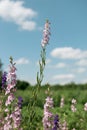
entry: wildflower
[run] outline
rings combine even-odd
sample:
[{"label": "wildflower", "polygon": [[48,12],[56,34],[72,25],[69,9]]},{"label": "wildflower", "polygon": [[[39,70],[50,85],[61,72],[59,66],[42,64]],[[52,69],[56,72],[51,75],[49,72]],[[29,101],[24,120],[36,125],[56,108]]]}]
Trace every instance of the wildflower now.
[{"label": "wildflower", "polygon": [[64,119],[64,121],[61,125],[60,123],[60,130],[68,130],[67,123]]},{"label": "wildflower", "polygon": [[15,90],[14,87],[15,87],[17,82],[16,79],[16,74],[15,73],[16,69],[13,63],[10,67],[9,65],[10,68],[9,73],[7,75],[7,86],[5,95],[9,94],[10,92]]},{"label": "wildflower", "polygon": [[7,72],[4,72],[2,76],[2,89],[6,89],[6,82],[7,76]]},{"label": "wildflower", "polygon": [[76,99],[73,98],[72,101],[73,104],[76,104]]},{"label": "wildflower", "polygon": [[58,130],[59,126],[59,119],[58,115],[55,115],[54,120],[54,126],[52,130]]},{"label": "wildflower", "polygon": [[76,99],[72,99],[71,103],[72,102],[71,108],[72,112],[76,112],[76,109],[77,111],[75,104],[76,106]]},{"label": "wildflower", "polygon": [[22,97],[18,97],[18,102],[15,106],[14,110],[10,116],[13,120],[13,127],[14,129],[19,128],[17,129],[22,130],[22,128],[20,128],[21,120],[21,109],[23,100]]},{"label": "wildflower", "polygon": [[13,128],[19,128],[21,123],[21,110],[19,106],[16,106],[14,111],[11,115],[11,117],[13,120]]},{"label": "wildflower", "polygon": [[16,80],[16,71],[15,64],[14,64],[12,59],[10,59],[11,61],[10,60],[11,65],[8,67],[10,68],[8,73],[7,76],[6,83],[7,81],[7,86],[5,90],[5,94],[7,97],[5,104],[6,108],[5,110],[6,114],[4,125],[4,126],[3,130],[7,130],[14,129],[23,130],[20,128],[21,120],[21,111],[22,101],[23,101],[21,97],[18,98],[18,104],[16,101],[16,97],[15,99],[14,93],[16,90],[15,86],[16,86],[17,81]]},{"label": "wildflower", "polygon": [[4,130],[8,130],[12,129],[11,122],[9,120],[6,124],[5,122],[4,129]]},{"label": "wildflower", "polygon": [[41,42],[42,47],[44,47],[48,44],[49,40],[50,32],[50,24],[48,20],[47,20],[44,27],[43,34],[43,38]]},{"label": "wildflower", "polygon": [[22,97],[18,97],[18,105],[20,109],[22,106],[23,101]]},{"label": "wildflower", "polygon": [[87,101],[84,105],[84,110],[87,111]]},{"label": "wildflower", "polygon": [[72,112],[76,112],[77,109],[76,109],[74,105],[71,105],[71,108]]},{"label": "wildflower", "polygon": [[5,90],[5,95],[7,95],[7,98],[5,104],[6,108],[5,111],[7,116],[5,117],[4,130],[10,130],[12,127],[12,118],[11,114],[12,116],[12,111],[9,110],[9,106],[12,107],[13,107],[12,104],[13,103],[15,99],[14,92],[14,88],[16,84],[16,72],[15,74],[16,69],[13,63],[13,61],[9,67],[10,68],[8,74],[7,73],[6,84],[7,86]]},{"label": "wildflower", "polygon": [[53,99],[51,97],[47,97],[46,99],[46,103],[44,105],[44,113],[43,122],[42,120],[43,124],[44,130],[50,130],[48,129],[52,128],[53,124],[53,114],[51,112],[51,108],[53,108]]},{"label": "wildflower", "polygon": [[13,93],[10,93],[10,94],[7,99],[5,104],[6,106],[10,105],[13,101],[15,97],[14,97]]},{"label": "wildflower", "polygon": [[64,98],[63,97],[61,98],[60,107],[62,108],[64,105]]}]

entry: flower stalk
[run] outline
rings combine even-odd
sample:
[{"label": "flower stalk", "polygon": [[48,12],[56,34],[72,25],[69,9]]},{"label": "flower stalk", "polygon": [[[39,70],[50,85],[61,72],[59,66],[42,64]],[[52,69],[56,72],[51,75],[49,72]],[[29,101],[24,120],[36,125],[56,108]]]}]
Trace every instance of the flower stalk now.
[{"label": "flower stalk", "polygon": [[31,95],[33,95],[30,102],[29,101],[28,108],[29,114],[29,118],[28,122],[31,122],[28,124],[30,129],[35,129],[33,128],[33,124],[35,117],[36,113],[35,108],[37,102],[38,92],[40,91],[41,85],[44,77],[44,73],[43,75],[46,63],[46,45],[47,45],[49,41],[50,31],[50,24],[48,20],[47,20],[44,27],[43,34],[43,38],[41,42],[41,48],[42,48],[40,56],[41,58],[39,61],[39,72],[37,72],[37,80],[36,78],[37,82],[36,87],[33,88],[33,94]]},{"label": "flower stalk", "polygon": [[[16,91],[16,82],[17,84],[16,76],[17,78],[16,73],[16,69],[14,61],[13,63],[13,59],[14,58],[10,57],[10,61],[9,72],[7,75],[7,78],[6,76],[5,78],[6,74],[4,74],[4,78],[2,80],[2,86],[5,91],[6,98],[5,105],[5,113],[6,115],[4,123],[3,130],[11,130],[15,129],[18,130],[22,130],[22,128],[20,128],[21,120],[21,109],[18,104],[17,102],[18,102],[14,94]],[[6,85],[8,86],[5,86]]]}]

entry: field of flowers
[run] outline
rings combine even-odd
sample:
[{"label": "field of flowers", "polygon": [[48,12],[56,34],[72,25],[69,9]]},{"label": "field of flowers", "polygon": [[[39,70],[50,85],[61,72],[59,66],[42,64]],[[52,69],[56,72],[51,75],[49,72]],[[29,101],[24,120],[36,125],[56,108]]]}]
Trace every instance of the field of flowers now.
[{"label": "field of flowers", "polygon": [[44,71],[46,63],[46,45],[48,44],[50,35],[50,24],[48,20],[47,19],[43,32],[43,38],[41,44],[41,55],[40,53],[41,58],[39,61],[39,65],[40,67],[38,72],[37,73],[37,82],[36,86],[32,87],[28,87],[25,91],[21,90],[18,90],[16,84],[17,84],[16,67],[15,68],[16,62],[15,64],[12,57],[10,57],[9,73],[5,72],[4,72],[2,76],[2,83],[0,95],[0,130],[87,130],[87,89],[86,84],[83,90],[81,85],[77,85],[71,84],[70,87],[66,87],[69,85],[63,86],[49,86],[51,85],[47,84],[44,86],[41,85],[42,82],[44,77]]},{"label": "field of flowers", "polygon": [[[67,129],[66,126],[61,129],[62,130],[67,130],[65,129],[72,130],[87,130],[87,102],[87,87],[84,88],[86,89],[82,89],[83,86],[80,87],[78,84],[78,86],[74,86],[74,84],[72,88],[71,89],[72,84],[71,83],[69,87],[69,85],[65,86],[60,86],[62,87],[56,86],[52,86],[51,85],[50,90],[52,94],[51,93],[51,98],[53,98],[53,109],[52,107],[51,111],[54,115],[58,115],[59,121],[60,122],[64,125],[64,121],[66,121],[67,125]],[[32,125],[32,130],[43,130],[43,122],[42,122],[44,114],[44,105],[46,101],[47,94],[46,93],[48,84],[46,84],[45,87],[43,86],[38,94],[37,102],[35,107],[34,108],[34,109],[36,113],[34,117],[34,119]],[[29,130],[28,125],[29,122],[28,121],[29,116],[28,107],[27,109],[28,104],[31,100],[32,95],[33,91],[33,89],[34,88],[30,87],[25,90],[17,90],[15,94],[15,95],[18,99],[19,95],[22,95],[23,101],[22,106],[21,117],[21,127],[25,130]],[[1,108],[0,111],[1,113]],[[57,129],[59,129],[58,127]]]},{"label": "field of flowers", "polygon": [[[74,84],[72,88],[68,88],[72,86],[72,84],[71,83],[69,87],[69,85],[58,88],[60,86],[52,86],[51,85],[50,90],[52,94],[51,96],[53,99],[53,109],[52,107],[51,111],[54,115],[58,115],[59,117],[59,122],[61,122],[63,126],[65,120],[67,124],[67,128],[66,126],[61,128],[61,130],[67,130],[65,129],[72,130],[87,130],[87,102],[87,86],[86,88],[82,90],[83,84],[81,88],[78,84],[78,86],[74,86]],[[46,84],[44,88],[43,86],[38,94],[38,97],[35,109],[36,109],[36,116],[34,121],[33,124],[35,124],[35,128],[32,129],[44,130],[43,129],[43,125],[42,121],[44,114],[44,105],[46,101],[45,100],[47,96],[46,92],[48,84],[47,86]],[[20,90],[17,91],[16,95],[18,98],[18,95],[22,95],[23,99],[24,99],[23,104],[22,110],[23,118],[27,115],[27,105],[29,101],[31,96],[32,96],[32,87],[31,87],[24,91]],[[58,130],[60,130],[59,128]],[[24,123],[25,125],[25,122]]]}]

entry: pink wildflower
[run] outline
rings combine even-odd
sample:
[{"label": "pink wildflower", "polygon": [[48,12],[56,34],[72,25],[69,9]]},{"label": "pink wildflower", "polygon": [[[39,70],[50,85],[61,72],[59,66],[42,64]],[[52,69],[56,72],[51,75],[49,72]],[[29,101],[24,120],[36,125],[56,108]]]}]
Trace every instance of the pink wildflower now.
[{"label": "pink wildflower", "polygon": [[[7,88],[4,90],[6,90],[5,95],[7,95],[7,99],[5,103],[6,108],[5,111],[7,116],[5,118],[4,126],[4,130],[16,129],[21,130],[23,129],[20,128],[21,120],[21,108],[18,103],[20,102],[17,103],[15,99],[16,99],[14,95],[14,93],[16,90],[15,85],[16,87],[16,75],[15,71],[16,73],[15,63],[14,65],[12,58],[10,62],[12,64],[9,66],[10,68],[9,72],[7,76]],[[9,111],[9,105],[11,109]]]},{"label": "pink wildflower", "polygon": [[76,99],[73,98],[72,101],[73,104],[76,104]]},{"label": "pink wildflower", "polygon": [[63,97],[61,98],[60,107],[62,108],[64,105],[64,98]]},{"label": "pink wildflower", "polygon": [[67,123],[64,119],[64,121],[61,125],[60,123],[60,130],[68,130]]},{"label": "pink wildflower", "polygon": [[84,105],[84,110],[87,111],[87,101]]},{"label": "pink wildflower", "polygon": [[75,104],[76,106],[76,99],[72,99],[71,103],[72,101],[71,108],[72,112],[76,112],[76,109],[77,111]]},{"label": "pink wildflower", "polygon": [[44,105],[44,113],[43,122],[42,120],[43,124],[44,130],[50,130],[52,128],[53,124],[53,117],[54,117],[50,110],[52,107],[53,109],[53,99],[49,97],[46,98],[46,103]]},{"label": "pink wildflower", "polygon": [[13,93],[10,93],[10,94],[7,99],[5,105],[7,106],[11,104],[14,100],[14,96]]},{"label": "pink wildflower", "polygon": [[43,34],[43,38],[41,42],[42,47],[44,47],[48,44],[49,40],[50,32],[50,24],[48,20],[47,20],[44,27]]}]

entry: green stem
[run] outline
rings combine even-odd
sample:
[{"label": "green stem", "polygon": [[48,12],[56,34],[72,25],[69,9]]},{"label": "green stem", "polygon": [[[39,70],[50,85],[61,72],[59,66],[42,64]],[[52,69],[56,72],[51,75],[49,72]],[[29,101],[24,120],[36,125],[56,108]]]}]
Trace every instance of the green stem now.
[{"label": "green stem", "polygon": [[35,108],[37,101],[38,93],[40,90],[42,81],[43,81],[44,76],[43,71],[44,73],[45,66],[46,62],[45,64],[46,58],[46,49],[42,47],[41,53],[40,57],[41,55],[41,60],[39,61],[39,65],[40,69],[39,67],[39,72],[37,72],[37,83],[36,87],[33,88],[33,95],[31,99],[32,99],[30,105],[28,105],[29,117],[29,121],[28,119],[29,123],[28,126],[29,124],[28,128],[33,129],[34,129],[33,126],[34,121],[36,113]]}]

